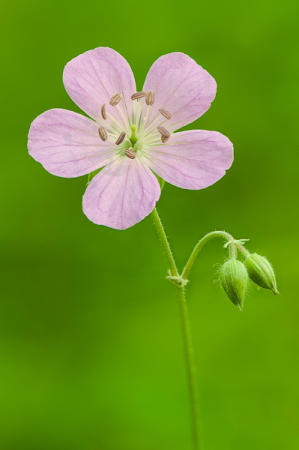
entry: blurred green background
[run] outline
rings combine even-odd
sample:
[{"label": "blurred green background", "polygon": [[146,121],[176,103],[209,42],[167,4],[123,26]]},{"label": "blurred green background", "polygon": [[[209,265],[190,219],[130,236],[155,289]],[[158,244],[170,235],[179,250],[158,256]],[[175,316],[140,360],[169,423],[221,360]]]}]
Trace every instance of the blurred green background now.
[{"label": "blurred green background", "polygon": [[193,57],[217,79],[218,94],[210,110],[191,127],[222,131],[235,145],[235,162],[228,174],[214,186],[202,191],[186,191],[167,185],[158,206],[179,263],[183,265],[196,240],[205,233],[214,229],[225,229],[240,238],[250,238],[249,248],[267,256],[276,268],[281,295],[277,297],[252,285],[242,314],[225,297],[217,282],[217,269],[226,256],[221,241],[211,243],[196,264],[188,292],[196,352],[204,450],[294,450],[299,448],[298,422],[299,414],[298,191],[299,148],[298,143],[298,3],[294,1],[212,2],[157,0],[146,3],[130,0],[126,2],[76,1],[6,1],[2,3],[0,30],[2,47],[1,90],[2,191],[1,212],[0,393],[0,450],[190,450],[190,440],[187,389],[175,289],[165,281],[166,266],[150,217],[131,229],[121,232],[94,225],[81,213],[81,200],[87,178],[64,179],[51,176],[27,154],[26,142],[29,124],[41,112],[54,107],[78,110],[66,94],[62,81],[63,67],[70,59],[87,50],[99,46],[110,46],[126,57],[134,70],[139,89],[151,64],[162,54],[180,50]]}]

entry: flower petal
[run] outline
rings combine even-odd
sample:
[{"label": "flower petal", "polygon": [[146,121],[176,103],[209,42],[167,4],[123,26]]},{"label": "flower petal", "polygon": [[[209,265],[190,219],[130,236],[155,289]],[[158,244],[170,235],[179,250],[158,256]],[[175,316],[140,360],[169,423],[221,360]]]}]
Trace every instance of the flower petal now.
[{"label": "flower petal", "polygon": [[125,229],[130,227],[139,222],[152,211],[160,195],[160,187],[156,177],[146,165],[139,159],[135,158],[134,160],[124,157],[117,160],[103,169],[100,173],[93,178],[87,188],[83,198],[83,211],[90,220],[95,223],[117,229]]},{"label": "flower petal", "polygon": [[29,153],[32,157],[43,165],[46,170],[55,175],[63,177],[77,177],[91,172],[110,162],[115,152],[113,144],[104,142],[99,137],[97,124],[90,119],[79,114],[63,109],[53,109],[45,112],[38,116],[32,123],[29,131],[28,144]]},{"label": "flower petal", "polygon": [[[190,57],[183,53],[176,52],[164,55],[157,59],[148,72],[143,89],[145,91],[153,90],[155,94],[155,101],[149,116],[149,123],[155,120],[160,119],[166,127],[172,130],[178,129],[195,120],[207,111],[216,94],[216,83],[213,77]],[[159,113],[158,109],[164,109],[172,114],[172,118],[168,121]]]},{"label": "flower petal", "polygon": [[[136,86],[134,76],[128,62],[118,53],[112,49],[107,47],[99,47],[88,51],[76,57],[66,64],[63,75],[63,79],[65,87],[69,95],[76,104],[91,117],[96,119],[100,117],[101,105],[106,104],[110,111],[119,121],[123,120],[122,115],[127,116],[127,112],[131,112],[131,104],[130,97],[136,90]],[[109,102],[112,96],[117,93],[122,94],[122,100],[117,107],[110,106]]]},{"label": "flower petal", "polygon": [[176,186],[187,189],[200,189],[208,187],[220,179],[231,165],[233,160],[233,146],[229,139],[220,133],[212,131],[195,130],[176,133],[172,135],[169,142],[152,148],[147,153],[150,160],[149,165],[156,173],[166,181]]}]

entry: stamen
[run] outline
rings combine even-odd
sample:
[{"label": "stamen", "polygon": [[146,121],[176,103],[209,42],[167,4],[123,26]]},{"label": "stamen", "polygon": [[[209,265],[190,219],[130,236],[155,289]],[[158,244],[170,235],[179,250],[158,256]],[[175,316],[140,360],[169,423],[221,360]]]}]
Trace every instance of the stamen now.
[{"label": "stamen", "polygon": [[98,130],[100,138],[104,141],[106,141],[108,137],[106,129],[102,126],[100,126]]},{"label": "stamen", "polygon": [[104,103],[101,108],[101,113],[104,120],[108,119],[107,118],[106,110],[106,106]]},{"label": "stamen", "polygon": [[127,149],[126,151],[125,149],[125,154],[128,158],[133,159],[135,159],[135,155],[136,156],[133,150],[131,149]]},{"label": "stamen", "polygon": [[169,139],[170,135],[169,137],[163,136],[161,136],[161,139],[162,143],[166,143]]},{"label": "stamen", "polygon": [[123,130],[123,132],[121,132],[118,138],[115,143],[117,145],[119,145],[124,141],[126,134]]},{"label": "stamen", "polygon": [[157,128],[163,138],[164,137],[169,138],[170,136],[170,135],[169,131],[165,128],[161,126],[157,127]]},{"label": "stamen", "polygon": [[139,92],[137,92],[132,95],[131,98],[133,100],[139,99],[147,96],[147,93],[143,91]]},{"label": "stamen", "polygon": [[164,109],[159,109],[159,111],[167,120],[171,119],[172,115],[170,112]]},{"label": "stamen", "polygon": [[147,105],[153,105],[155,98],[155,93],[151,90],[147,93],[145,101]]},{"label": "stamen", "polygon": [[118,93],[115,94],[111,97],[110,102],[109,102],[111,106],[116,106],[121,100],[121,95]]}]

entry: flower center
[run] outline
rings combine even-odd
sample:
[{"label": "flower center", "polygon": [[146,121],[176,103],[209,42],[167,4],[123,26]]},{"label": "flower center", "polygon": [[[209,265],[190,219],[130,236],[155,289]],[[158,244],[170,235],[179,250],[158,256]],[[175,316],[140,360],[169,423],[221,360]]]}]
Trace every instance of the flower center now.
[{"label": "flower center", "polygon": [[[100,109],[99,120],[99,126],[98,130],[99,136],[102,141],[112,141],[117,148],[117,153],[121,156],[126,156],[134,160],[137,154],[142,155],[149,147],[166,143],[169,139],[171,134],[164,125],[172,118],[172,114],[164,108],[158,108],[153,116],[151,113],[152,106],[155,102],[155,92],[151,90],[147,92],[142,91],[133,93],[131,97],[132,103],[131,114],[123,114],[127,109],[127,103],[124,108],[120,108],[121,101],[125,101],[120,93],[115,93],[111,98],[109,102],[108,109],[104,103]],[[111,111],[111,106],[114,111]]]}]

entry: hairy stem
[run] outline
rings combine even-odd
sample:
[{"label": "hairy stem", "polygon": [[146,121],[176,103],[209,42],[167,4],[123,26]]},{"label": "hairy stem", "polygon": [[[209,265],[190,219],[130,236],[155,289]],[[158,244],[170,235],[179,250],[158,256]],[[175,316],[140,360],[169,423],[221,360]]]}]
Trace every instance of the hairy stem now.
[{"label": "hairy stem", "polygon": [[178,276],[178,273],[176,265],[169,242],[166,235],[164,228],[159,215],[156,208],[153,209],[151,216],[152,214],[153,221],[159,238],[166,254],[166,256],[168,260],[169,268],[172,276]]},{"label": "hairy stem", "polygon": [[199,426],[198,405],[198,401],[196,377],[196,369],[193,346],[192,338],[191,327],[187,302],[186,303],[185,288],[183,287],[178,288],[180,312],[182,332],[183,336],[184,344],[184,349],[186,365],[188,380],[190,403],[192,422],[192,428],[193,446],[194,450],[199,450],[200,447],[199,442]]},{"label": "hairy stem", "polygon": [[[177,285],[180,311],[181,324],[183,337],[184,350],[188,380],[190,404],[192,423],[193,450],[199,450],[199,421],[197,396],[196,373],[196,368],[193,348],[191,328],[188,309],[185,294],[185,287]],[[152,213],[152,218],[157,231],[157,233],[161,242],[167,257],[171,276],[175,277],[179,277],[176,264],[162,223],[157,211],[155,207]]]}]

